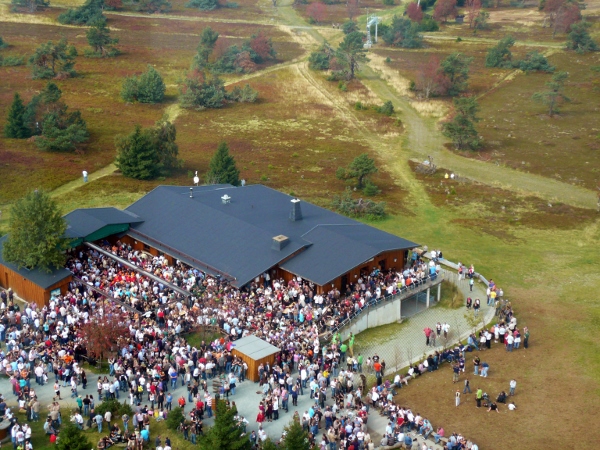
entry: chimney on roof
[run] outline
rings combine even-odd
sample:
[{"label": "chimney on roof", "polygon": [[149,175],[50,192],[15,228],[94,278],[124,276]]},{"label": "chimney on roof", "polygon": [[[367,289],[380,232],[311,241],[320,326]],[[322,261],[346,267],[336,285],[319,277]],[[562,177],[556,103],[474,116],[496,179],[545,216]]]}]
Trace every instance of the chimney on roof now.
[{"label": "chimney on roof", "polygon": [[292,206],[291,212],[289,217],[290,221],[298,221],[302,220],[302,213],[301,209],[300,200],[296,198],[291,200]]},{"label": "chimney on roof", "polygon": [[282,250],[289,242],[289,238],[283,235],[279,235],[274,237],[273,236],[271,249],[278,251]]}]

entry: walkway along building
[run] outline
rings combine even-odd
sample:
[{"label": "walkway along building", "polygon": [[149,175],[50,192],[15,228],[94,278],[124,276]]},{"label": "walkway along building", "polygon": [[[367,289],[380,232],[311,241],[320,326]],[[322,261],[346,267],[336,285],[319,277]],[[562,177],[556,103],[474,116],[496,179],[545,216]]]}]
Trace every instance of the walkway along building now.
[{"label": "walkway along building", "polygon": [[[265,276],[290,280],[295,276],[315,283],[319,292],[326,292],[333,288],[343,290],[347,284],[377,268],[384,270],[395,267],[399,269],[405,266],[410,250],[418,244],[396,236],[261,185],[238,187],[227,185],[212,185],[199,187],[161,186],[156,188],[123,211],[113,208],[97,208],[76,210],[64,216],[68,223],[67,235],[74,240],[74,246],[103,239],[113,241],[118,239],[138,250],[155,255],[163,254],[172,260],[177,259],[207,273],[227,279],[234,286],[241,287],[258,278],[261,283]],[[39,284],[38,295],[23,291],[15,282],[13,275],[0,278],[0,285],[13,288],[17,294],[28,300],[49,299],[49,288],[65,290],[69,283],[50,285],[46,282]],[[0,258],[0,274],[13,269]],[[65,270],[58,269],[57,277],[63,277],[60,281],[69,280]],[[17,276],[26,276],[21,269]],[[35,276],[28,279],[35,284]]]}]

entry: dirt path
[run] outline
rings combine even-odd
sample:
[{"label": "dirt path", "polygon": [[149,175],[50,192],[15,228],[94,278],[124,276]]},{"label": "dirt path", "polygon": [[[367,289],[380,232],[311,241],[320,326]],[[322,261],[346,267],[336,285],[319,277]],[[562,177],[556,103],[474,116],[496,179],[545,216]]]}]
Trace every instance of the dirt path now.
[{"label": "dirt path", "polygon": [[[400,177],[404,186],[410,189],[412,194],[420,200],[424,200],[424,193],[418,188],[413,176],[409,172],[407,161],[410,158],[422,161],[431,155],[437,166],[453,171],[461,176],[486,184],[500,187],[523,193],[530,194],[549,200],[592,209],[596,208],[596,193],[590,190],[533,174],[522,172],[472,159],[461,157],[446,149],[444,145],[447,141],[440,133],[435,119],[421,117],[409,104],[409,99],[401,95],[389,85],[368,65],[363,65],[360,75],[362,82],[383,100],[391,100],[406,129],[406,141],[402,152],[399,147],[391,150],[386,144],[375,149],[390,162],[388,167],[396,177]],[[281,18],[285,24],[294,27],[300,27],[317,42],[322,42],[323,38],[315,28],[305,28],[307,25],[303,18],[298,15],[291,5],[292,0],[283,0],[278,9]],[[310,83],[314,86],[319,83]]]},{"label": "dirt path", "polygon": [[[76,178],[77,179],[67,183],[52,191],[51,191],[50,195],[53,197],[57,197],[66,194],[75,190],[84,185],[83,177]],[[117,170],[116,166],[112,163],[88,175],[88,182],[94,181],[105,176],[111,175],[113,173]]]}]

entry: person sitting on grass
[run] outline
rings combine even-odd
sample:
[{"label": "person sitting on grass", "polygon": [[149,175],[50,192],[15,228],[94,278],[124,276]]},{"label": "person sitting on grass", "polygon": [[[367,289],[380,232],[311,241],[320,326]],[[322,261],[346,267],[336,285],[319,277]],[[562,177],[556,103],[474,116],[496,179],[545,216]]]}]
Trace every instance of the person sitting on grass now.
[{"label": "person sitting on grass", "polygon": [[492,402],[491,401],[489,408],[488,407],[488,412],[492,411],[493,410],[499,413],[499,411],[496,403]]},{"label": "person sitting on grass", "polygon": [[496,402],[497,401],[499,403],[506,403],[507,394],[503,391],[498,395]]},{"label": "person sitting on grass", "polygon": [[517,409],[517,406],[513,403],[515,402],[512,402],[508,404],[508,408],[511,412],[512,411]]}]

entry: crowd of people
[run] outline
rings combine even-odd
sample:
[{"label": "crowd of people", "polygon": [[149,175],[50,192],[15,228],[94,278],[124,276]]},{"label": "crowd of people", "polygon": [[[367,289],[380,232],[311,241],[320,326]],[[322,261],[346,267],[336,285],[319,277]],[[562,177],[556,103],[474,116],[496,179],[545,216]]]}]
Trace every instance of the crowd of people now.
[{"label": "crowd of people", "polygon": [[[117,315],[130,331],[118,340],[118,353],[110,360],[109,375],[97,381],[97,401],[126,396],[135,412],[132,422],[138,433],[131,435],[124,420],[122,429],[108,421],[112,433],[97,445],[105,449],[117,440],[140,445],[150,418],[165,419],[174,404],[193,404],[188,429],[181,430],[192,442],[201,431],[204,414],[211,416],[213,400],[208,384],[210,379],[221,377],[220,394],[227,398],[245,378],[248,366],[231,352],[234,340],[253,334],[282,349],[272,367],[260,366],[260,384],[263,394],[256,421],[278,420],[280,411],[296,406],[298,396],[308,394],[315,404],[299,418],[314,444],[369,445],[366,423],[369,406],[375,406],[391,417],[400,416],[400,409],[393,406],[393,387],[399,387],[410,378],[435,369],[441,361],[461,362],[463,349],[436,351],[421,363],[412,366],[404,379],[383,383],[385,361],[368,358],[367,368],[380,374],[375,390],[365,395],[361,388],[362,355],[355,356],[334,332],[339,325],[371,303],[413,284],[417,285],[440,269],[436,259],[425,264],[415,252],[410,267],[385,271],[375,268],[348,285],[343,293],[336,289],[320,294],[311,282],[297,277],[287,281],[264,274],[242,289],[235,288],[227,280],[206,274],[179,261],[173,263],[165,256],[150,256],[118,241],[113,244],[102,243],[104,250],[138,267],[135,271],[101,252],[87,248],[70,251],[67,266],[79,280],[71,283],[66,294],[52,297],[48,306],[40,308],[31,303],[22,312],[4,292],[0,325],[0,340],[7,343],[6,352],[0,351],[1,369],[11,380],[13,392],[31,417],[39,420],[39,404],[31,383],[33,376],[38,386],[54,382],[55,401],[62,399],[61,387],[82,403],[79,417],[75,414],[74,423],[95,424],[100,430],[107,417],[94,415],[92,394],[80,399],[77,386],[87,386],[87,375],[81,366],[84,360],[94,363],[98,356],[88,350],[83,330],[86,324],[107,315]],[[520,336],[510,305],[497,310],[505,324],[492,330],[498,339],[512,340],[512,348],[519,348]],[[198,325],[212,325],[222,330],[222,338],[195,347],[188,344],[182,333]],[[45,431],[51,436],[58,433],[60,413],[52,414]],[[188,398],[173,399],[170,391],[179,384],[187,388]],[[449,325],[438,324],[428,337],[448,333]],[[330,344],[321,345],[320,337],[334,331]],[[259,426],[258,442],[266,435]],[[246,418],[239,417],[241,425],[248,422]]]},{"label": "crowd of people", "polygon": [[[109,375],[98,384],[98,399],[128,394],[133,404],[146,394],[153,406],[166,409],[168,389],[180,381],[188,386],[190,401],[206,386],[206,381],[220,373],[232,374],[242,381],[247,367],[230,353],[232,341],[252,333],[281,348],[275,365],[264,372],[264,381],[269,381],[297,369],[304,383],[317,381],[321,387],[324,372],[328,376],[346,361],[345,355],[340,355],[335,344],[329,349],[320,347],[319,336],[358,312],[371,301],[393,293],[406,286],[420,283],[429,273],[428,266],[416,257],[410,269],[383,271],[376,268],[364,274],[343,293],[333,289],[325,294],[318,294],[313,283],[297,278],[290,280],[272,279],[267,272],[243,289],[234,288],[225,280],[205,274],[178,261],[171,265],[166,256],[151,256],[117,241],[113,246],[106,241],[102,248],[140,268],[136,271],[101,252],[87,248],[71,250],[66,266],[77,277],[65,295],[53,296],[48,305],[40,309],[32,302],[22,312],[4,292],[0,338],[8,346],[0,354],[3,372],[10,377],[14,393],[26,407],[36,395],[30,384],[33,374],[38,385],[54,382],[55,400],[62,400],[65,389],[72,398],[78,398],[78,385],[87,386],[87,375],[82,366],[83,361],[94,363],[98,356],[88,351],[82,328],[105,315],[117,315],[128,327],[131,334],[118,340],[119,352],[111,362]],[[182,337],[182,333],[197,325],[217,325],[226,337],[194,348]],[[226,382],[223,387],[226,395],[236,384]],[[190,294],[183,295],[169,285],[174,285]],[[283,395],[294,396],[293,388]]]}]

